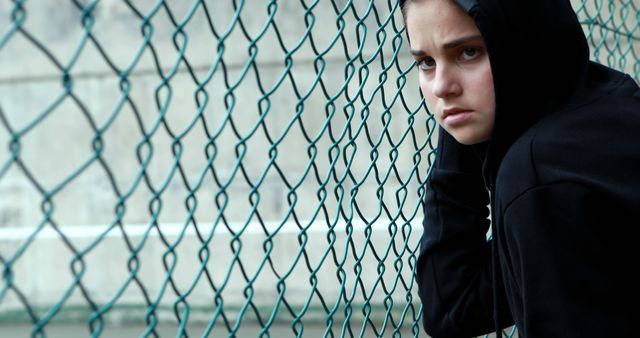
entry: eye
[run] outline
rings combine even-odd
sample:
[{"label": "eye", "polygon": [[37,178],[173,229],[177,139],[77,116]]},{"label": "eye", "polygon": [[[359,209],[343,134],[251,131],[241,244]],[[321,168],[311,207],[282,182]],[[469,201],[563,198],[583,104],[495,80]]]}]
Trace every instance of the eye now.
[{"label": "eye", "polygon": [[417,61],[417,67],[421,70],[426,71],[431,70],[434,66],[435,68],[435,62],[432,58],[428,57],[421,60]]},{"label": "eye", "polygon": [[481,52],[480,48],[470,47],[471,48],[467,48],[463,49],[462,54],[462,58],[465,60],[471,60],[477,58],[481,53]]}]

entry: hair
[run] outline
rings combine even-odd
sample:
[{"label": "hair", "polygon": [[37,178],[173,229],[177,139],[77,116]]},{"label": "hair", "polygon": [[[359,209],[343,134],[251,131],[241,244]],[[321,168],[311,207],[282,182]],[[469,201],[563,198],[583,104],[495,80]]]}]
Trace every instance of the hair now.
[{"label": "hair", "polygon": [[[418,0],[398,0],[398,2],[402,16],[403,16],[403,22],[406,28],[406,17],[409,3],[410,3]],[[408,42],[410,42],[408,31],[409,30],[405,30],[405,34]],[[451,2],[456,3],[455,1],[451,1]]]},{"label": "hair", "polygon": [[[408,4],[417,0],[400,0],[398,1],[401,12],[404,18],[405,16],[406,18],[407,7],[408,9]],[[454,3],[456,2],[454,1],[453,1]]]},{"label": "hair", "polygon": [[[412,0],[399,0],[399,5],[400,9],[403,19],[403,23],[406,28],[406,13],[408,5],[408,3]],[[405,35],[408,43],[410,44],[410,40],[409,36],[408,29],[405,29]]]},{"label": "hair", "polygon": [[409,1],[405,0],[399,0],[399,5],[401,12],[404,18],[405,16],[406,18],[406,14],[407,4],[410,0]]}]

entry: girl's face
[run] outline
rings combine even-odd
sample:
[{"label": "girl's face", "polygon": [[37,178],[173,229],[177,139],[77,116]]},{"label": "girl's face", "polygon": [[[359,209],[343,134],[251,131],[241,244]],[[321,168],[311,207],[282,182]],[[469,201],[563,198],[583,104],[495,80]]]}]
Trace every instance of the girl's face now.
[{"label": "girl's face", "polygon": [[491,69],[484,42],[472,18],[450,0],[414,0],[407,3],[405,19],[411,46],[411,51],[418,65],[420,86],[429,109],[435,116],[439,124],[459,142],[468,145],[487,141],[492,135],[495,116],[495,99]]}]

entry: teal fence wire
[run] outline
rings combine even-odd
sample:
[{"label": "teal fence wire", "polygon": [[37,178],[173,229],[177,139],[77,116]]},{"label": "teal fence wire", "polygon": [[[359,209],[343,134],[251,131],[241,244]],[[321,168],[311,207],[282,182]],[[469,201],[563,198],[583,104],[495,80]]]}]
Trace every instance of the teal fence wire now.
[{"label": "teal fence wire", "polygon": [[[421,230],[423,189],[434,157],[436,123],[422,100],[396,1],[307,0],[291,1],[131,1],[125,0],[21,1],[0,1],[0,145],[0,330],[0,337],[126,337],[412,337],[425,336],[420,319],[420,305],[413,276]],[[640,5],[638,0],[572,1],[591,45],[593,59],[640,78]],[[503,335],[518,336],[513,327]]]}]

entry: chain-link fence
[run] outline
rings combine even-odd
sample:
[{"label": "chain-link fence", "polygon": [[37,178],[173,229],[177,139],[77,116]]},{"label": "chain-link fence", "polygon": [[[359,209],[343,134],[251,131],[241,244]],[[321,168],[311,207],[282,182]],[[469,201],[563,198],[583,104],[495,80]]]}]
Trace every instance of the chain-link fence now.
[{"label": "chain-link fence", "polygon": [[[282,337],[286,336],[329,337],[421,337],[420,305],[413,276],[421,229],[423,189],[434,155],[436,123],[422,101],[396,1],[138,1],[116,0],[55,2],[15,1],[0,2],[0,145],[0,251],[0,335],[67,336],[74,325],[82,328],[78,336],[105,336],[129,326],[128,336]],[[640,78],[640,14],[638,0],[574,1],[574,5],[592,46],[593,58]]]}]

